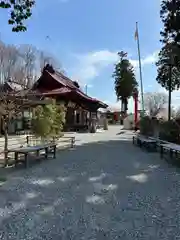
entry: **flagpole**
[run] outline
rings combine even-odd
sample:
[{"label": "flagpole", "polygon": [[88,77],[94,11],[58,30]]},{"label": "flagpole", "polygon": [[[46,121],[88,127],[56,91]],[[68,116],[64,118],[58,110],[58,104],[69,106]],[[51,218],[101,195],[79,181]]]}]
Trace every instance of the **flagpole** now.
[{"label": "flagpole", "polygon": [[140,82],[141,89],[141,93],[142,109],[143,113],[142,116],[144,116],[144,103],[143,88],[142,73],[141,61],[140,46],[139,37],[138,26],[138,22],[136,22],[136,36],[137,44],[138,52],[139,66]]}]

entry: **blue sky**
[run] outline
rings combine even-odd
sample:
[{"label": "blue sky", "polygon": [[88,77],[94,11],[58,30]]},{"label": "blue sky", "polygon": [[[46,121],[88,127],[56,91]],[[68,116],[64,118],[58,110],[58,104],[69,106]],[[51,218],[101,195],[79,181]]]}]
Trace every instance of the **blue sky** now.
[{"label": "blue sky", "polygon": [[[102,100],[113,106],[119,106],[120,104],[116,102],[116,97],[114,93],[114,88],[112,76],[113,66],[117,58],[116,52],[122,50],[127,51],[130,58],[136,70],[137,78],[139,82],[137,46],[134,38],[135,26],[137,20],[139,24],[139,32],[141,48],[144,91],[160,91],[160,87],[156,82],[156,68],[154,64],[157,57],[157,53],[161,46],[159,41],[161,24],[159,15],[160,5],[160,0],[136,0],[77,0],[36,0],[37,2],[33,12],[33,16],[27,23],[28,31],[24,33],[12,33],[10,27],[7,23],[7,10],[0,10],[0,15],[1,29],[0,33],[3,41],[16,44],[26,43],[34,45],[40,49],[48,51],[57,57],[66,71],[67,75],[81,82],[82,85],[89,84],[88,93],[93,96]],[[132,101],[129,102],[129,112],[133,109]],[[177,91],[173,96],[174,101],[178,94]],[[46,40],[46,36],[51,37]]]}]

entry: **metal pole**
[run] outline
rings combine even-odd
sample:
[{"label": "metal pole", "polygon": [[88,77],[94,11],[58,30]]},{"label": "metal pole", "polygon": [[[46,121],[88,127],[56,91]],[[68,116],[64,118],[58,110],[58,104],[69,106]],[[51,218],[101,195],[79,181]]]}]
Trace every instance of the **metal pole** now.
[{"label": "metal pole", "polygon": [[139,60],[139,67],[140,79],[141,93],[142,109],[143,113],[142,116],[144,116],[144,101],[143,92],[143,88],[142,73],[141,61],[140,46],[139,37],[138,26],[138,22],[136,22],[137,39],[138,56]]},{"label": "metal pole", "polygon": [[170,65],[169,73],[170,77],[169,75],[169,89],[168,104],[168,119],[170,122],[171,118],[171,76],[172,68]]},{"label": "metal pole", "polygon": [[171,89],[172,81],[172,57],[171,55],[169,70],[169,89],[168,104],[168,121],[172,120],[171,119],[171,91],[172,87]]}]

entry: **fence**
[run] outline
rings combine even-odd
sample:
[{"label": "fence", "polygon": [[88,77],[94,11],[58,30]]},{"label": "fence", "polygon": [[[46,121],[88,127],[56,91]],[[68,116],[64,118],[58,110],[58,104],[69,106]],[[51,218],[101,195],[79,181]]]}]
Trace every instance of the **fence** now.
[{"label": "fence", "polygon": [[66,147],[74,147],[75,141],[75,137],[69,136],[64,136],[59,138],[43,139],[39,137],[39,138],[32,135],[30,135],[26,137],[26,144],[30,146],[36,146],[34,145],[44,144],[48,142],[55,142],[57,143],[57,147],[61,148]]},{"label": "fence", "polygon": [[[21,147],[32,146],[43,144],[47,142],[50,140],[38,138],[36,136],[30,135],[27,136],[23,135],[17,135],[15,136],[9,136],[8,141],[8,149],[12,149]],[[57,145],[57,148],[61,149],[66,148],[73,148],[75,143],[75,137],[71,136],[64,136],[57,139],[52,139],[51,141],[56,141]],[[4,162],[4,137],[0,137],[0,164],[1,166]],[[8,156],[10,159],[13,158],[13,154],[11,153],[10,152]]]}]

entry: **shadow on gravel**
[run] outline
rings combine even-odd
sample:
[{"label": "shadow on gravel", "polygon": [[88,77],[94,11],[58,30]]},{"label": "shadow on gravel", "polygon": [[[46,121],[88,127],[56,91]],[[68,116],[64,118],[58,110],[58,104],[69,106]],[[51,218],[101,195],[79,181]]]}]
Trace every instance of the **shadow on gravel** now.
[{"label": "shadow on gravel", "polygon": [[122,131],[118,133],[115,135],[120,135],[125,133],[125,131]]},{"label": "shadow on gravel", "polygon": [[[72,150],[64,150],[59,152],[56,160],[51,159],[29,169],[22,170],[0,189],[0,192],[4,190],[0,206],[0,221],[4,220],[0,227],[0,232],[7,230],[11,215],[13,215],[12,223],[23,230],[23,239],[27,239],[31,235],[31,230],[37,228],[36,235],[46,235],[46,239],[51,239],[53,233],[48,231],[49,227],[55,226],[56,234],[63,235],[65,239],[69,239],[71,234],[78,234],[81,227],[86,235],[97,236],[102,234],[103,239],[115,239],[120,224],[125,217],[129,224],[120,230],[124,234],[128,227],[130,231],[137,231],[136,226],[131,226],[131,222],[138,217],[142,226],[144,219],[144,212],[149,211],[150,215],[155,214],[156,210],[160,208],[159,202],[167,203],[167,199],[173,197],[172,189],[175,182],[180,180],[180,175],[172,168],[168,168],[168,165],[160,159],[158,154],[145,152],[137,147],[133,146],[131,141],[119,140],[113,140],[111,141],[102,141],[84,144],[77,146]],[[48,220],[48,226],[44,230],[38,229],[39,222],[45,227]],[[66,231],[68,227],[74,227],[67,233]],[[28,225],[29,219],[35,222]],[[24,222],[19,223],[23,215]],[[112,232],[107,229],[114,229]]]}]

